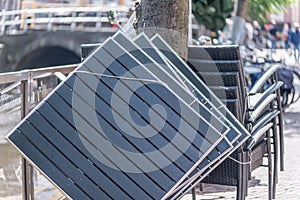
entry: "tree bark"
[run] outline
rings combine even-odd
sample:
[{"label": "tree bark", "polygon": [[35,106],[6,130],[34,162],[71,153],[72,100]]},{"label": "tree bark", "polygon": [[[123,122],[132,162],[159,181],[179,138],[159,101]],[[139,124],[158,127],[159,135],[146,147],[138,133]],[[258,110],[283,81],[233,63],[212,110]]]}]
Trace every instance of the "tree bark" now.
[{"label": "tree bark", "polygon": [[189,17],[189,0],[142,0],[136,4],[136,19],[134,23],[134,27],[137,33],[145,32],[150,38],[157,33],[165,39],[168,43],[179,55],[185,59],[187,58],[188,33]]},{"label": "tree bark", "polygon": [[249,0],[238,0],[238,6],[236,16],[241,17],[241,18],[246,19],[247,15],[247,11],[249,2]]}]

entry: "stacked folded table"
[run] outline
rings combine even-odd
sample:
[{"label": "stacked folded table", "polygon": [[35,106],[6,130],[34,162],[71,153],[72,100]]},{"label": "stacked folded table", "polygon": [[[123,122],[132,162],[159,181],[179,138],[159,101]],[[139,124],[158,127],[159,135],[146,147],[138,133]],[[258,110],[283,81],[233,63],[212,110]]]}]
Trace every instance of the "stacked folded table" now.
[{"label": "stacked folded table", "polygon": [[73,199],[175,199],[180,197],[204,178],[235,150],[249,138],[249,134],[244,127],[179,56],[175,53],[161,37],[157,35],[150,39],[146,35],[142,34],[133,39],[129,39],[123,33],[119,32],[99,46],[43,101],[6,137],[23,155],[67,196]]}]

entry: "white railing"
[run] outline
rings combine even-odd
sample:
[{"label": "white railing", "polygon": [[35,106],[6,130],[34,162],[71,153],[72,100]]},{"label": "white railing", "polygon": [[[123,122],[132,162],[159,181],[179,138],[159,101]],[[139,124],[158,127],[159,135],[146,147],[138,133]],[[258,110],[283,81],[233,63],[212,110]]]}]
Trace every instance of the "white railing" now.
[{"label": "white railing", "polygon": [[45,30],[49,31],[61,29],[72,30],[81,30],[108,31],[113,29],[108,18],[108,12],[111,10],[117,10],[120,12],[120,16],[118,20],[120,24],[126,23],[128,19],[127,15],[128,11],[128,7],[119,7],[114,9],[107,7],[56,7],[54,8],[48,8],[28,9],[9,11],[4,11],[0,12],[0,34],[11,34],[15,33],[24,32],[31,29],[38,30]]}]

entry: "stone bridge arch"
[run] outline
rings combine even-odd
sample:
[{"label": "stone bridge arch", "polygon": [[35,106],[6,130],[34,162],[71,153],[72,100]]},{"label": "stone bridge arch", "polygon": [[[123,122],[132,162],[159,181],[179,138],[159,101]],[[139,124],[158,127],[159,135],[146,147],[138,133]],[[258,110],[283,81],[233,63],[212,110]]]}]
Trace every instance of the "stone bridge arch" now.
[{"label": "stone bridge arch", "polygon": [[16,64],[17,70],[36,68],[42,67],[55,66],[78,63],[80,62],[80,56],[77,50],[73,50],[69,49],[62,45],[58,45],[48,44],[50,45],[40,46],[35,46],[37,47],[31,49],[31,51],[28,51],[18,59]]},{"label": "stone bridge arch", "polygon": [[32,31],[19,35],[12,35],[2,36],[0,40],[4,45],[2,51],[1,60],[2,66],[0,71],[14,71],[23,69],[44,67],[78,63],[80,62],[80,44],[97,43],[103,42],[107,37],[111,36],[114,32],[95,32],[73,31],[55,31],[51,32],[41,31]]}]

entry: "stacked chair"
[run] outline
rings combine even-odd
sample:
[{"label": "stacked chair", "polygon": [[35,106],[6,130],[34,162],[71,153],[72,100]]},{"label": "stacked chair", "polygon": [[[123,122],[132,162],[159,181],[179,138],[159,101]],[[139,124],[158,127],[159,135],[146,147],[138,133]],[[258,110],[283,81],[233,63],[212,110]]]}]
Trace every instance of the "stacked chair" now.
[{"label": "stacked chair", "polygon": [[[132,39],[119,32],[101,44],[84,46],[82,63],[18,125],[10,133],[7,138],[23,155],[67,196],[72,199],[177,199],[183,196],[200,182],[209,182],[219,169],[228,170],[223,177],[235,182],[238,187],[239,198],[245,198],[249,171],[249,157],[260,141],[267,146],[267,155],[271,154],[271,136],[277,142],[277,133],[269,133],[269,128],[280,126],[278,115],[278,106],[274,99],[257,115],[257,119],[248,123],[249,115],[254,116],[256,109],[255,104],[248,104],[248,94],[243,82],[242,70],[238,59],[226,62],[231,68],[230,72],[222,71],[220,76],[230,81],[220,87],[221,81],[205,82],[205,80],[217,80],[220,74],[207,70],[202,73],[199,67],[194,68],[179,57],[167,43],[158,35],[148,38],[144,33]],[[269,88],[261,94],[274,93]],[[234,168],[223,168],[224,164],[230,164]],[[223,59],[219,59],[219,67],[223,66]],[[205,61],[210,66],[216,61]],[[273,115],[261,119],[274,111]],[[281,85],[274,85],[274,90]]]},{"label": "stacked chair", "polygon": [[[189,47],[188,56],[188,63],[191,68],[218,97],[228,108],[241,123],[245,125],[247,101],[246,88],[243,76],[244,76],[239,56],[238,46],[208,47],[201,47],[195,46],[193,47]],[[231,155],[232,159],[228,158],[215,170],[205,179],[201,182],[206,183],[220,184],[223,185],[237,186],[237,199],[243,199],[246,194],[246,188],[247,166],[248,156],[242,146]],[[213,81],[213,85],[209,84],[210,76],[207,76],[208,73],[214,73],[218,79]],[[234,74],[230,79],[228,73]]]},{"label": "stacked chair", "polygon": [[[282,107],[280,91],[279,88],[284,84],[278,80],[276,71],[282,66],[278,64],[275,64],[267,70],[249,92],[249,101],[251,105],[249,111],[250,109],[249,123],[255,124],[256,121],[272,124],[272,132],[268,133],[268,134],[272,133],[271,137],[274,157],[273,166],[274,166],[272,183],[273,183],[272,197],[275,198],[276,190],[276,183],[278,182],[277,173],[279,165],[282,172],[284,169],[284,147],[283,124]],[[254,169],[258,167],[258,165],[254,163],[250,166]],[[262,105],[268,103],[269,101],[269,107]],[[280,163],[278,163],[278,158],[280,158]],[[256,110],[261,112],[252,112]],[[256,128],[252,125],[252,129]],[[270,123],[270,118],[272,120]]]},{"label": "stacked chair", "polygon": [[[281,170],[283,170],[283,137],[282,110],[280,102],[280,98],[279,89],[283,82],[278,82],[276,71],[281,66],[275,65],[269,69],[249,92],[247,91],[238,46],[209,46],[205,47],[193,46],[189,48],[189,56],[188,61],[189,65],[194,71],[222,101],[241,123],[242,122],[251,134],[251,139],[232,154],[232,159],[227,159],[215,170],[206,178],[201,182],[237,186],[237,199],[244,199],[247,192],[247,174],[251,178],[251,172],[263,164],[263,157],[267,156],[269,180],[269,199],[274,198],[276,189],[277,177],[278,141],[280,141]],[[219,75],[218,80],[212,80],[210,74]],[[272,154],[274,155],[272,161]]]}]

